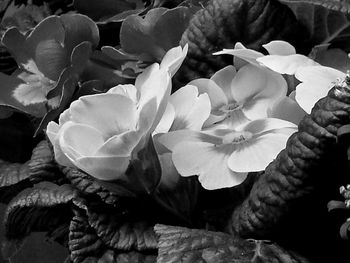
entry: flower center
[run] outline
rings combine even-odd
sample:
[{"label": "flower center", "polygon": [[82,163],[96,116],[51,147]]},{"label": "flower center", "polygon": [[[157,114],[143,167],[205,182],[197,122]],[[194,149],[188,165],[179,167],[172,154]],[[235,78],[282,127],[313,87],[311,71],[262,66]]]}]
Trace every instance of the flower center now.
[{"label": "flower center", "polygon": [[225,113],[229,113],[236,110],[241,108],[241,105],[239,103],[233,102],[234,103],[230,103],[226,105],[221,106],[221,107],[217,110],[222,112]]},{"label": "flower center", "polygon": [[244,131],[240,131],[242,132],[233,132],[226,134],[223,138],[223,144],[238,144],[248,140],[252,138],[253,136],[254,135],[250,132]]}]

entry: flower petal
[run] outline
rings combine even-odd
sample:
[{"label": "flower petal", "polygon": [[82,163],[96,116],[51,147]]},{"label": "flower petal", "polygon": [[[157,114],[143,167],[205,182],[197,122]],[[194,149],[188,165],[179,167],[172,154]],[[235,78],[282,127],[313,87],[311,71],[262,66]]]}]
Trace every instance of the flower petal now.
[{"label": "flower petal", "polygon": [[139,93],[135,86],[131,84],[124,84],[122,85],[117,85],[117,86],[110,89],[107,93],[110,93],[122,95],[127,97],[133,101],[135,103],[137,103],[139,99]]},{"label": "flower petal", "polygon": [[277,40],[273,41],[272,41],[264,45],[262,45],[269,53],[271,55],[279,55],[284,56],[296,54],[296,50],[295,49],[292,45],[285,41]]},{"label": "flower petal", "polygon": [[94,177],[101,180],[113,180],[117,179],[124,174],[128,167],[129,166],[130,158],[129,156],[125,157],[108,156],[102,157],[98,157],[93,156],[87,157],[78,158],[76,163],[79,168]]},{"label": "flower petal", "polygon": [[209,96],[211,104],[212,109],[215,109],[227,104],[228,104],[228,100],[225,94],[221,88],[212,80],[211,79],[199,78],[201,79],[196,79],[188,83],[188,85],[196,86],[198,89],[199,93],[207,93]]},{"label": "flower petal", "polygon": [[162,118],[155,129],[153,134],[164,133],[168,132],[175,118],[175,110],[173,105],[169,102],[163,115]]},{"label": "flower petal", "polygon": [[185,142],[187,143],[182,143],[176,146],[173,152],[172,157],[174,165],[179,173],[183,176],[199,175],[199,180],[203,187],[209,190],[232,187],[243,182],[247,175],[247,173],[236,173],[230,170],[227,165],[227,161],[232,151],[232,147],[223,146],[217,147],[211,143]]},{"label": "flower petal", "polygon": [[75,163],[76,159],[85,156],[90,156],[95,154],[96,150],[100,148],[103,145],[104,141],[103,135],[99,131],[92,127],[84,124],[77,124],[70,121],[62,126],[59,138],[59,142],[62,150],[71,161]]},{"label": "flower petal", "polygon": [[206,142],[217,145],[222,144],[222,138],[212,135],[197,131],[187,130],[177,130],[179,131],[174,131],[161,135],[158,139],[158,141],[170,150],[174,149],[176,145],[185,142],[196,142],[200,143],[202,142]]},{"label": "flower petal", "polygon": [[230,65],[216,72],[210,79],[214,81],[224,92],[228,100],[229,101],[233,101],[233,99],[231,91],[231,83],[236,74],[236,70],[234,66]]},{"label": "flower petal", "polygon": [[263,171],[268,165],[271,162],[276,158],[279,152],[285,148],[289,136],[284,133],[268,133],[240,144],[236,144],[236,148],[228,159],[228,165],[231,170],[237,172],[250,172]]},{"label": "flower petal", "polygon": [[103,135],[105,139],[128,130],[135,130],[137,120],[136,105],[130,99],[122,95],[105,93],[107,94],[99,94],[80,97],[79,100],[73,102],[70,107],[70,113],[74,122],[89,125],[100,131]]},{"label": "flower petal", "polygon": [[169,50],[164,56],[161,62],[160,67],[166,69],[169,73],[172,78],[176,73],[180,67],[186,56],[188,51],[188,44],[186,44],[183,49],[181,46],[175,47]]},{"label": "flower petal", "polygon": [[269,131],[286,128],[293,128],[296,132],[297,127],[294,123],[280,119],[274,118],[266,118],[264,119],[260,119],[252,121],[244,125],[237,128],[237,131],[248,131],[256,136],[265,133]]},{"label": "flower petal", "polygon": [[175,130],[185,129],[198,130],[202,128],[203,124],[208,118],[210,114],[211,109],[210,100],[208,94],[202,94],[198,96],[198,90],[196,86],[188,85],[178,90],[170,96],[170,103],[174,106],[175,112],[175,118],[170,130],[174,131]]},{"label": "flower petal", "polygon": [[294,54],[292,55],[287,56],[275,55],[268,55],[257,59],[257,61],[261,64],[274,71],[281,74],[287,74],[291,75],[295,74],[295,73],[299,67],[310,66],[314,66],[319,65],[318,63],[307,57],[303,55],[298,54]]},{"label": "flower petal", "polygon": [[238,102],[243,104],[242,112],[250,119],[257,119],[267,117],[267,112],[274,103],[285,96],[287,91],[287,84],[283,77],[278,74],[268,70],[256,67],[248,64],[239,70],[232,82],[232,90],[233,98]]},{"label": "flower petal", "polygon": [[[273,106],[270,113],[269,112],[269,117],[281,119],[294,123],[297,125],[299,124],[301,120],[306,114],[306,113],[299,105],[295,100],[290,97],[285,97],[280,101]],[[295,95],[295,92],[290,93]]]},{"label": "flower petal", "polygon": [[311,113],[312,108],[318,100],[326,96],[328,92],[332,86],[332,82],[336,81],[337,78],[341,78],[346,75],[342,72],[332,68],[320,66],[310,66],[298,69],[295,75],[297,79],[303,82],[296,87],[296,94],[295,98],[298,103],[307,113]]}]

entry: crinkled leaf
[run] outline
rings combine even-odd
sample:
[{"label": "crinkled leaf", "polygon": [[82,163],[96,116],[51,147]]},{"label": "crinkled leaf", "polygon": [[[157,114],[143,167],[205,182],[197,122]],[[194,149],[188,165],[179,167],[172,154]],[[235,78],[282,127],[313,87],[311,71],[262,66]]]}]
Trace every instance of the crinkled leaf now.
[{"label": "crinkled leaf", "polygon": [[155,231],[159,237],[158,246],[159,246],[157,263],[174,262],[192,263],[207,262],[219,263],[234,262],[278,262],[282,263],[299,262],[309,262],[308,260],[289,250],[287,250],[275,244],[261,240],[245,240],[225,233],[194,229],[161,225],[155,225]]},{"label": "crinkled leaf", "polygon": [[6,210],[4,219],[5,225],[5,235],[8,242],[17,242],[24,238],[32,232],[43,231],[48,231],[53,232],[69,222],[72,215],[71,213],[71,209],[68,203],[74,198],[75,194],[71,186],[67,185],[58,186],[52,183],[42,183],[30,188],[28,188],[19,193],[9,204]]},{"label": "crinkled leaf", "polygon": [[93,0],[74,0],[73,4],[76,10],[81,13],[87,15],[96,21],[104,20],[125,11],[143,8],[143,2],[140,0],[101,0],[97,1]]},{"label": "crinkled leaf", "polygon": [[120,40],[122,49],[127,53],[134,54],[143,55],[144,61],[159,62],[167,51],[173,47],[178,46],[182,35],[186,28],[193,14],[188,7],[179,7],[174,9],[156,8],[149,11],[144,18],[137,15],[132,15],[125,19],[122,25],[120,33]]},{"label": "crinkled leaf", "polygon": [[37,145],[33,150],[32,155],[30,160],[25,163],[11,163],[0,160],[0,202],[8,203],[12,198],[22,190],[28,187],[30,187],[35,183],[45,180],[50,181],[54,181],[60,178],[61,176],[54,161],[54,158],[50,147],[48,142],[44,140]]},{"label": "crinkled leaf", "polygon": [[294,13],[300,23],[307,28],[308,33],[309,34],[299,41],[311,42],[314,45],[333,42],[338,39],[347,43],[348,43],[350,35],[350,22],[349,18],[350,8],[350,3],[348,0],[342,1],[333,0],[329,1],[323,0],[278,0],[288,6],[289,6]]},{"label": "crinkled leaf", "polygon": [[101,199],[103,201],[107,203],[108,204],[116,204],[119,199],[119,197],[114,193],[105,188],[104,186],[100,184],[100,181],[85,173],[76,169],[65,167],[67,168],[63,168],[63,172],[68,179],[74,187],[75,187],[84,193],[90,195],[98,195]]}]

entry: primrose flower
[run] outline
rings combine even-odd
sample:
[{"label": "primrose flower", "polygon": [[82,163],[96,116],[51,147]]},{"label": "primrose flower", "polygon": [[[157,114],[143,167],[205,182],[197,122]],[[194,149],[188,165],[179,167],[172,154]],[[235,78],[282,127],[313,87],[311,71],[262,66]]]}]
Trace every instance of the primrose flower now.
[{"label": "primrose flower", "polygon": [[345,73],[333,68],[322,66],[310,66],[308,67],[301,67],[296,71],[295,76],[301,82],[296,88],[296,94],[295,98],[298,103],[306,112],[310,114],[313,107],[318,100],[326,96],[336,80],[339,78],[345,78]]},{"label": "primrose flower", "polygon": [[241,183],[246,177],[248,172],[260,171],[265,169],[269,163],[275,159],[278,153],[285,148],[286,143],[291,134],[295,132],[298,127],[294,124],[283,120],[272,118],[267,118],[251,121],[234,129],[221,126],[217,129],[214,127],[208,132],[203,132],[187,130],[180,130],[165,134],[160,137],[159,141],[172,152],[172,158],[174,165],[179,173],[183,176],[187,176],[198,175],[200,182],[204,188],[211,190],[235,186]]},{"label": "primrose flower", "polygon": [[2,84],[0,105],[10,107],[30,114],[37,117],[42,117],[46,114],[48,109],[58,108],[63,90],[68,90],[71,94],[75,88],[77,76],[82,69],[88,53],[99,44],[99,35],[97,27],[93,21],[87,17],[79,14],[74,15],[50,16],[40,22],[29,35],[24,35],[15,27],[8,29],[5,33],[2,40],[3,44],[7,47],[14,57],[19,67],[11,76],[0,74],[0,80]]},{"label": "primrose flower", "polygon": [[134,154],[144,147],[164,112],[171,89],[171,80],[169,72],[155,63],[138,76],[134,85],[124,85],[112,89],[106,93],[102,94],[83,96],[76,101],[60,116],[59,123],[50,122],[47,128],[47,134],[54,147],[56,161],[62,165],[74,167],[75,166],[95,177],[104,180],[112,180],[120,178],[125,172]]},{"label": "primrose flower", "polygon": [[268,113],[273,105],[286,96],[287,88],[287,84],[283,77],[278,74],[267,69],[256,67],[248,63],[237,71],[234,66],[228,66],[217,72],[209,79],[197,79],[188,83],[197,87],[200,93],[208,93],[212,107],[210,116],[203,126],[208,127],[216,123],[221,123],[234,129],[234,128],[251,120],[259,119],[268,117]]}]

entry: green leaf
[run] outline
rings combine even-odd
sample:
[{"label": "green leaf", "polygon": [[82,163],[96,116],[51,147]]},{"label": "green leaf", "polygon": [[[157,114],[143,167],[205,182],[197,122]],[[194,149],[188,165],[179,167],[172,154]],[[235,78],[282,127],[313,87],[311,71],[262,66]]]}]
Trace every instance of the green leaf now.
[{"label": "green leaf", "polygon": [[120,42],[123,51],[132,54],[142,55],[144,57],[143,61],[160,62],[166,52],[173,47],[178,46],[182,35],[186,28],[193,14],[188,7],[179,7],[174,9],[156,8],[149,11],[144,18],[137,15],[131,15],[125,19],[122,25],[120,33]]},{"label": "green leaf", "polygon": [[306,263],[310,261],[293,252],[285,249],[275,244],[261,240],[245,240],[235,236],[220,232],[215,232],[203,230],[161,225],[155,225],[155,231],[159,237],[158,246],[159,245],[157,263],[174,262],[190,263],[209,262],[221,263],[230,262],[275,262],[286,263],[293,262]]},{"label": "green leaf", "polygon": [[300,39],[300,42],[305,41],[315,45],[334,42],[338,39],[342,39],[349,40],[350,24],[349,17],[350,5],[350,1],[338,1],[302,0],[304,1],[296,0],[278,0],[282,3],[287,5],[293,12],[300,23],[306,28],[308,32],[307,36],[304,36],[304,39]]},{"label": "green leaf", "polygon": [[[71,186],[67,185],[58,186],[52,183],[41,183],[31,188],[27,188],[17,195],[9,204],[5,212],[4,220],[5,224],[5,235],[7,239],[7,242],[17,243],[32,232],[47,231],[53,233],[59,228],[66,227],[72,216],[72,214],[69,202],[75,197],[75,193]],[[7,256],[12,256],[11,254]]]}]

